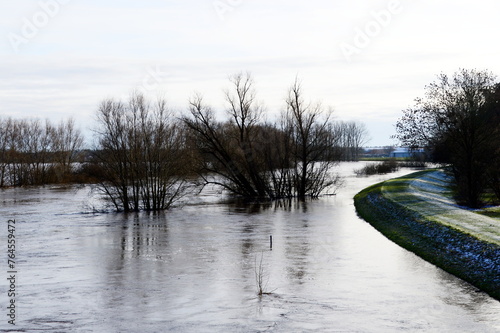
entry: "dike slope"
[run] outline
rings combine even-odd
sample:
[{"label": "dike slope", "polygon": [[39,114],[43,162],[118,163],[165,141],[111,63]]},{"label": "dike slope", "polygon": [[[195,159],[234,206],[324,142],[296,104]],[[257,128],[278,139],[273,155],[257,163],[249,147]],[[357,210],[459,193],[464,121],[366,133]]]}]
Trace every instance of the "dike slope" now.
[{"label": "dike slope", "polygon": [[354,201],[358,214],[379,231],[397,244],[413,252],[428,261],[484,291],[496,299],[500,301],[500,219],[485,216],[458,206],[453,202],[448,186],[448,178],[442,170],[427,170],[383,182],[363,190],[355,196]]}]

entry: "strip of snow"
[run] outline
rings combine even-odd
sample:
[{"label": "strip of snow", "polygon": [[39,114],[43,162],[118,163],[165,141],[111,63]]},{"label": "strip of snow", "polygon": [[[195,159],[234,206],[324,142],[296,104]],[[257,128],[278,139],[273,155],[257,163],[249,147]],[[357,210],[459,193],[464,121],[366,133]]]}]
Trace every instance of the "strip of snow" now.
[{"label": "strip of snow", "polygon": [[486,216],[478,214],[473,211],[460,207],[451,199],[448,187],[448,176],[442,171],[437,170],[426,174],[409,182],[408,186],[404,186],[398,191],[384,191],[384,186],[382,189],[385,197],[391,200],[399,203],[425,217],[472,235],[482,240],[494,243],[500,245],[500,220]]}]

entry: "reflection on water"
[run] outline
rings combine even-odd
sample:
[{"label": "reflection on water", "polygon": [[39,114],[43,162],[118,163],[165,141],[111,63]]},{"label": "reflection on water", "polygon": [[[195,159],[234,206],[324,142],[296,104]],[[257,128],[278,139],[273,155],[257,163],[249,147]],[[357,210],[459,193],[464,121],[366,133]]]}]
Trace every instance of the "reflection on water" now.
[{"label": "reflection on water", "polygon": [[[352,172],[364,164],[342,164],[341,172],[349,177],[338,195],[304,203],[295,202],[254,205],[222,204],[211,188],[191,203],[167,213],[147,214],[82,214],[89,201],[88,188],[53,188],[9,189],[0,192],[0,212],[3,219],[14,218],[18,220],[19,267],[18,328],[26,331],[151,332],[173,331],[186,332],[265,331],[288,332],[398,332],[402,330],[428,332],[500,332],[500,303],[388,241],[355,214],[352,196],[362,188],[388,177],[356,178]],[[266,290],[273,294],[258,297],[255,272],[261,257]],[[269,235],[273,235],[273,249],[269,245]],[[0,328],[8,328],[5,321],[0,323]]]}]

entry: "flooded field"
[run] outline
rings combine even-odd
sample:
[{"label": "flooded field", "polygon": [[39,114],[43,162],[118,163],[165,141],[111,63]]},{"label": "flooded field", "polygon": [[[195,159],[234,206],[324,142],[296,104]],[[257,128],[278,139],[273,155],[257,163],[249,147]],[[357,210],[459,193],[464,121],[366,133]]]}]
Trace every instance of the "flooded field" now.
[{"label": "flooded field", "polygon": [[[500,303],[389,241],[356,215],[352,197],[360,190],[374,183],[413,171],[405,169],[391,175],[357,178],[353,172],[365,163],[344,163],[337,170],[346,177],[344,186],[337,195],[293,206],[242,206],[222,203],[223,197],[214,189],[207,188],[202,195],[165,214],[135,214],[91,213],[96,200],[90,193],[90,187],[9,189],[0,191],[0,214],[4,228],[0,244],[7,251],[7,220],[16,219],[16,326],[8,325],[7,259],[2,259],[1,330],[16,332],[352,332],[500,332]],[[262,278],[265,295],[257,295],[256,275]],[[274,243],[270,250],[270,235]]]}]

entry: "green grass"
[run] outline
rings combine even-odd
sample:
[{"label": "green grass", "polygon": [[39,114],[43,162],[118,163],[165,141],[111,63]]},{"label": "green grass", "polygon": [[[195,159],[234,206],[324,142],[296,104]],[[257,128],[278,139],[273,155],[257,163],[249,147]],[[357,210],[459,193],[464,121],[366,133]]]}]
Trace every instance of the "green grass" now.
[{"label": "green grass", "polygon": [[477,211],[478,214],[484,215],[492,218],[499,219],[500,219],[500,207],[496,207],[492,208],[486,208],[480,211]]},{"label": "green grass", "polygon": [[[432,179],[432,170],[417,172],[403,177],[390,180],[370,187],[357,194],[354,199],[356,208],[359,215],[388,238],[397,244],[415,253],[424,259],[449,272],[469,282],[500,301],[500,277],[498,273],[500,266],[500,245],[486,241],[472,234],[453,225],[453,218],[443,217],[447,213],[452,216],[457,213],[442,212],[444,205],[431,207],[428,200],[415,194],[415,190],[410,188],[412,182]],[[449,222],[441,224],[441,220]],[[494,211],[497,215],[500,211]]]}]

